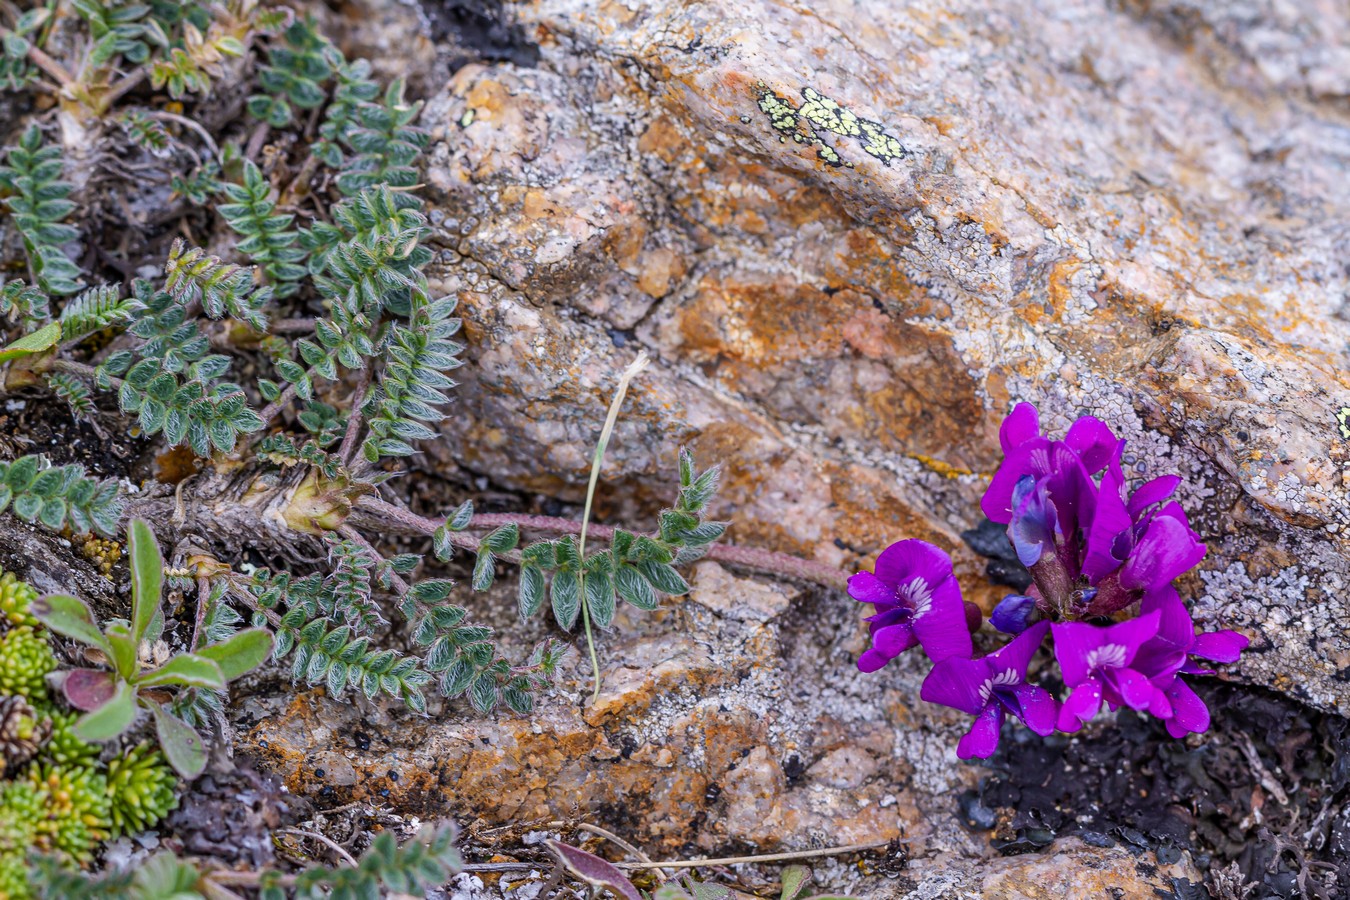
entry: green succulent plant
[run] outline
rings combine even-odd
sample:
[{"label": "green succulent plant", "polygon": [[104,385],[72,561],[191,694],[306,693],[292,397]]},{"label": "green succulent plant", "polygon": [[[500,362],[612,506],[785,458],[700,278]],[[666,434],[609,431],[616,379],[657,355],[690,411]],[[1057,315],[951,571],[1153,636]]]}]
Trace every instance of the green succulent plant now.
[{"label": "green succulent plant", "polygon": [[75,724],[78,719],[78,713],[68,712],[53,712],[50,717],[52,731],[41,751],[42,759],[63,766],[90,766],[94,764],[99,754],[99,746],[84,740],[75,733]]},{"label": "green succulent plant", "polygon": [[201,773],[206,763],[206,750],[197,732],[171,711],[172,692],[194,688],[224,692],[228,683],[260,665],[272,651],[272,635],[258,628],[241,630],[225,640],[177,654],[162,665],[147,668],[142,661],[141,644],[157,640],[163,629],[161,602],[163,559],[152,531],[143,520],[132,520],[129,530],[133,600],[131,621],[111,620],[100,626],[86,603],[70,595],[46,595],[33,604],[33,613],[50,630],[81,642],[101,652],[110,668],[78,668],[62,674],[62,691],[70,704],[86,713],[74,724],[75,735],[93,743],[111,741],[129,729],[143,710],[153,715],[161,749],[176,772],[190,779]]},{"label": "green succulent plant", "polygon": [[110,814],[114,836],[138,833],[154,826],[179,804],[176,789],[178,780],[161,752],[143,741],[128,752],[111,760],[107,768],[107,787],[111,803]]},{"label": "green succulent plant", "polygon": [[12,572],[4,571],[0,578],[0,617],[10,626],[36,626],[38,622],[31,612],[31,604],[37,597],[37,593],[28,583],[17,578]]},{"label": "green succulent plant", "polygon": [[36,824],[33,846],[42,851],[58,851],[77,863],[88,862],[100,841],[109,838],[112,825],[110,800],[106,776],[93,768],[82,766],[62,766],[45,763],[33,766],[29,771],[28,779],[43,805]]},{"label": "green succulent plant", "polygon": [[4,783],[0,790],[0,900],[28,900],[32,895],[29,885],[27,858],[36,840],[38,823],[45,817],[43,797],[28,778]]},{"label": "green succulent plant", "polygon": [[0,693],[22,696],[31,699],[41,699],[46,697],[46,676],[57,668],[57,661],[45,637],[32,627],[26,625],[13,628],[0,638]]}]

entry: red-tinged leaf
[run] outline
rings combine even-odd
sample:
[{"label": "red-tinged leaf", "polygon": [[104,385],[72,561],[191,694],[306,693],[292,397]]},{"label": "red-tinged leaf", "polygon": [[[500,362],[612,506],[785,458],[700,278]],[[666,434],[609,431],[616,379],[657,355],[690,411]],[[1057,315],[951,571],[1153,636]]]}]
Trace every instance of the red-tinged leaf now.
[{"label": "red-tinged leaf", "polygon": [[609,890],[614,896],[623,900],[642,900],[642,896],[637,889],[621,870],[607,861],[593,854],[550,839],[546,844],[563,865],[577,877],[589,884]]},{"label": "red-tinged leaf", "polygon": [[77,709],[84,711],[91,711],[99,708],[111,700],[116,691],[117,681],[111,673],[101,670],[80,668],[64,673],[62,690],[68,702]]},{"label": "red-tinged leaf", "polygon": [[77,720],[74,726],[74,734],[83,740],[90,742],[108,742],[122,734],[134,724],[137,714],[136,694],[128,682],[118,681],[110,698],[96,709],[86,713]]}]

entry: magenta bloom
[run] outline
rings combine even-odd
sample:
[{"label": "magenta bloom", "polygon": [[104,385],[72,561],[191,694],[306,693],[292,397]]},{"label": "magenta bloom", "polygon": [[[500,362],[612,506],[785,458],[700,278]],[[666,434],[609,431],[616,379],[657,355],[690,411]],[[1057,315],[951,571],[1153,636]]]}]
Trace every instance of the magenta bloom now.
[{"label": "magenta bloom", "polygon": [[1158,634],[1161,613],[1155,611],[1135,619],[1108,626],[1098,626],[1086,623],[1057,623],[1052,627],[1055,651],[1065,683],[1072,691],[1060,710],[1057,728],[1067,733],[1076,732],[1096,715],[1104,702],[1113,710],[1124,704],[1139,711],[1164,705],[1158,698],[1160,691],[1148,676],[1131,666],[1144,643]]},{"label": "magenta bloom", "polygon": [[[1131,490],[1122,465],[1125,444],[1102,421],[1081,416],[1060,441],[1042,434],[1035,408],[1023,402],[1005,420],[999,432],[1004,457],[980,503],[988,519],[1005,525],[1008,541],[1033,580],[1024,594],[1007,596],[992,610],[990,624],[1013,640],[984,658],[974,659],[970,632],[979,629],[978,609],[963,601],[947,554],[917,539],[894,543],[879,556],[874,573],[860,572],[848,581],[849,595],[876,608],[869,620],[873,644],[857,662],[861,671],[872,672],[916,645],[935,662],[921,689],[922,699],[964,711],[976,719],[956,749],[962,758],[986,758],[996,751],[1003,722],[1011,715],[1039,734],[1077,732],[1105,706],[1114,710],[1124,706],[1162,718],[1174,738],[1209,728],[1209,709],[1181,676],[1212,673],[1196,659],[1234,663],[1249,640],[1231,630],[1199,634],[1172,581],[1198,564],[1207,550],[1173,496],[1181,480],[1176,474],[1157,477]],[[1048,635],[1052,637],[1054,656],[1069,694],[1062,703],[1027,679],[1028,666]]]},{"label": "magenta bloom", "polygon": [[1060,442],[1041,435],[1034,406],[1021,403],[1003,423],[999,436],[1006,454],[981,502],[989,519],[1008,525],[1008,537],[1036,584],[1031,592],[1041,612],[1073,620],[1107,617],[1141,600],[1197,564],[1206,551],[1178,503],[1166,503],[1180,481],[1175,475],[1151,480],[1129,497],[1121,462],[1124,446],[1104,423],[1092,417],[1079,418]]},{"label": "magenta bloom", "polygon": [[1178,739],[1188,733],[1203,733],[1211,723],[1208,709],[1187,683],[1180,678],[1180,674],[1212,674],[1212,670],[1204,669],[1190,658],[1195,656],[1221,663],[1235,663],[1250,641],[1244,636],[1232,631],[1196,633],[1191,617],[1174,589],[1170,587],[1147,598],[1142,607],[1144,613],[1156,613],[1161,617],[1157,634],[1142,646],[1135,658],[1133,668],[1147,676],[1160,691],[1163,701],[1153,713],[1165,719],[1169,733]]},{"label": "magenta bloom", "polygon": [[1042,622],[1028,629],[1004,647],[989,656],[974,660],[952,657],[937,663],[926,678],[921,690],[922,699],[960,710],[975,716],[975,722],[958,744],[958,756],[964,759],[989,757],[996,750],[1005,716],[1012,715],[1038,734],[1047,735],[1054,731],[1056,719],[1056,701],[1041,687],[1026,682],[1027,667],[1050,627],[1048,622]]},{"label": "magenta bloom", "polygon": [[923,541],[911,539],[892,544],[878,556],[873,573],[860,572],[849,578],[848,593],[857,601],[875,605],[876,613],[868,618],[873,645],[857,662],[862,672],[873,672],[915,645],[919,645],[935,661],[955,655],[969,657],[972,652],[972,645],[960,588],[953,574],[951,558],[938,547]]}]

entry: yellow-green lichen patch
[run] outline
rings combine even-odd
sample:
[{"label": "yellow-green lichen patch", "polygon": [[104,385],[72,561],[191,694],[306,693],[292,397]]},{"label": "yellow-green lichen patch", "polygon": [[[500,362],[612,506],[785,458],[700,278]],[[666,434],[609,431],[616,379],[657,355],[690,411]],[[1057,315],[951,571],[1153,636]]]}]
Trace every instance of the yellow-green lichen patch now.
[{"label": "yellow-green lichen patch", "polygon": [[769,117],[772,127],[785,135],[798,131],[799,122],[796,108],[792,106],[791,102],[765,87],[761,86],[761,90],[758,105],[762,112]]},{"label": "yellow-green lichen patch", "polygon": [[[864,152],[886,164],[909,155],[898,139],[888,133],[881,123],[861,117],[843,105],[810,87],[803,87],[801,91],[804,101],[800,106],[794,106],[791,101],[761,83],[757,87],[759,108],[768,117],[773,128],[780,133],[780,141],[786,141],[788,135],[797,143],[811,142],[816,148],[818,157],[831,167],[850,166],[837,147],[826,141],[826,136],[852,138]],[[742,117],[742,122],[748,123],[750,117]]]},{"label": "yellow-green lichen patch", "polygon": [[1340,408],[1336,415],[1340,433],[1343,439],[1350,440],[1350,406]]}]

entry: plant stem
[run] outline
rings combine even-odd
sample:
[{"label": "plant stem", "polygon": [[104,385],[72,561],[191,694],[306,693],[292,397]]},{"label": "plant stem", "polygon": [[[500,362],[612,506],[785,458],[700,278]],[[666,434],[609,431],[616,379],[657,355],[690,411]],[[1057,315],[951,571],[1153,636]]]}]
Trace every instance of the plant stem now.
[{"label": "plant stem", "polygon": [[594,685],[592,703],[598,700],[601,687],[601,678],[597,654],[592,632],[585,590],[585,545],[595,490],[599,477],[605,453],[630,383],[648,364],[649,358],[644,350],[640,350],[637,357],[622,374],[612,400],[594,452],[578,539],[578,557],[581,561],[581,569],[578,575],[578,588],[583,626],[593,670]]},{"label": "plant stem", "polygon": [[876,841],[867,843],[839,846],[810,850],[757,855],[699,860],[679,860],[631,863],[622,862],[613,864],[621,868],[632,869],[665,868],[693,868],[705,866],[716,866],[786,861],[833,856],[884,848],[890,845],[891,841]]},{"label": "plant stem", "polygon": [[284,409],[296,397],[296,389],[294,384],[288,384],[276,400],[268,404],[259,414],[266,427],[276,415]]},{"label": "plant stem", "polygon": [[271,332],[276,335],[285,334],[312,334],[315,329],[315,318],[291,318],[275,320],[271,323]]},{"label": "plant stem", "polygon": [[[82,363],[57,357],[50,360],[50,368],[91,380],[96,379],[96,371],[95,367]],[[123,384],[122,379],[108,375],[107,379],[111,387],[118,388]]]},{"label": "plant stem", "polygon": [[[74,84],[74,79],[65,67],[38,47],[36,41],[30,41],[27,53],[28,58],[36,65],[53,78],[63,89]],[[6,30],[5,35],[13,33]]]},{"label": "plant stem", "polygon": [[348,465],[354,450],[362,421],[361,407],[365,401],[367,391],[371,382],[371,367],[367,365],[361,369],[358,379],[358,383],[352,398],[351,407],[348,414],[348,421],[344,436],[338,452],[338,456],[343,465]]},{"label": "plant stem", "polygon": [[[826,564],[781,553],[754,548],[719,543],[711,546],[704,559],[817,584],[834,589],[846,587],[848,576],[842,571]],[[397,533],[430,536],[443,523],[419,515],[371,495],[358,499],[356,509],[374,523]],[[579,521],[555,517],[531,516],[516,516],[508,514],[475,514],[467,527],[473,530],[489,530],[510,522],[517,523],[522,529],[555,534],[578,534],[582,525]],[[462,532],[449,532],[449,537],[454,546],[475,551],[479,545],[478,539]],[[611,540],[616,528],[593,524],[588,530],[588,535],[601,540]],[[501,558],[510,560],[512,556],[499,554]]]}]

